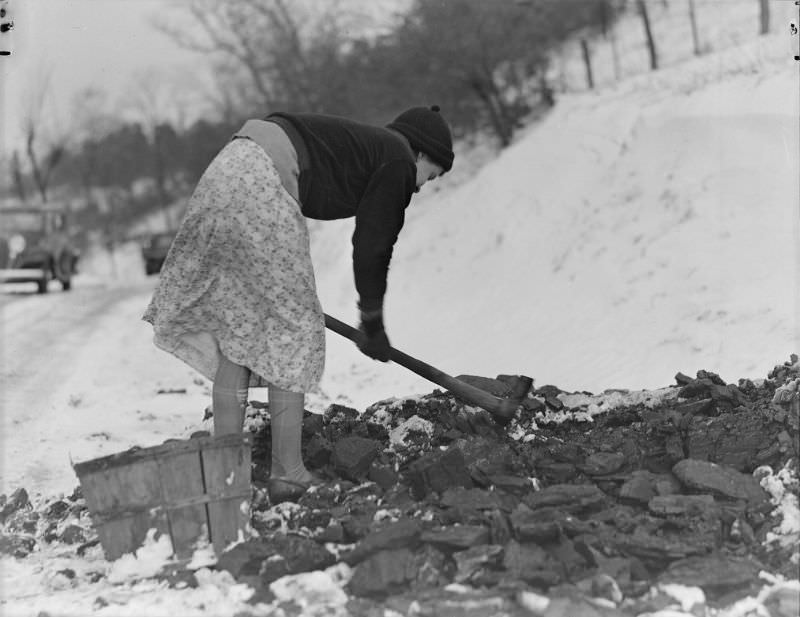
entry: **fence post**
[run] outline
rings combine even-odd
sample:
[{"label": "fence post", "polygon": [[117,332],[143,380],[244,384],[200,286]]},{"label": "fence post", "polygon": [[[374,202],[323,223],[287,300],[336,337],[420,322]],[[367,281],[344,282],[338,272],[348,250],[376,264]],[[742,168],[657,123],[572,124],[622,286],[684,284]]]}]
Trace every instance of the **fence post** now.
[{"label": "fence post", "polygon": [[658,62],[656,49],[646,5],[644,0],[637,0],[639,11],[642,18],[645,31],[650,58],[651,70],[658,70]]},{"label": "fence post", "polygon": [[763,35],[768,34],[770,29],[770,17],[769,0],[759,0],[760,10],[760,34]]},{"label": "fence post", "polygon": [[695,4],[695,0],[688,0],[689,6],[689,15],[691,26],[694,50],[694,55],[699,56],[701,53],[699,38],[698,33],[696,15]]},{"label": "fence post", "polygon": [[594,82],[591,62],[591,58],[588,43],[584,37],[580,40],[583,58],[586,69],[586,74],[588,86],[589,89],[594,89]]}]

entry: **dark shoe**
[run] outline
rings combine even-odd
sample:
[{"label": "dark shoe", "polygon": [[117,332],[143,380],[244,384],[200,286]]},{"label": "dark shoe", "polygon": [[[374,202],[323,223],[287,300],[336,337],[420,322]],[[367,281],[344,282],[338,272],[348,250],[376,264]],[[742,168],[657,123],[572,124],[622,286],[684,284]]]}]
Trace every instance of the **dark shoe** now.
[{"label": "dark shoe", "polygon": [[310,481],[304,482],[295,481],[283,478],[270,478],[268,481],[268,493],[271,505],[275,505],[283,502],[297,502],[311,486],[321,484],[325,481],[321,478],[315,475]]}]

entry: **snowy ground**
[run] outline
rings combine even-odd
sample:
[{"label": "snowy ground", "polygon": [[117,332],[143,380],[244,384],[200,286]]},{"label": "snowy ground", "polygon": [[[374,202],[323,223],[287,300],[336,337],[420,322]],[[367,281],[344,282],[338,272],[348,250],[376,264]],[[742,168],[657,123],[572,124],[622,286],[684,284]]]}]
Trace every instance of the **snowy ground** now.
[{"label": "snowy ground", "polygon": [[[710,84],[700,80],[720,59],[709,56],[651,76],[642,76],[599,94],[564,97],[546,121],[527,130],[515,144],[457,188],[414,199],[395,252],[386,300],[387,326],[393,345],[452,374],[527,373],[540,385],[551,382],[565,389],[652,388],[667,385],[678,370],[691,374],[702,367],[717,371],[728,381],[760,374],[799,346],[798,309],[798,78],[796,68],[777,40],[773,49],[755,44],[740,51],[755,63]],[[358,407],[391,393],[423,392],[430,386],[398,367],[381,367],[366,363],[329,336],[332,350],[322,388],[330,397],[345,396]],[[356,317],[348,258],[349,221],[333,231],[326,229],[316,238],[327,254],[338,250],[338,259],[318,259],[317,279],[324,307],[350,321]]]},{"label": "snowy ground", "polygon": [[[734,382],[741,377],[761,377],[800,348],[800,223],[798,217],[798,72],[782,34],[742,44],[731,64],[718,53],[627,81],[598,93],[563,96],[549,118],[520,135],[515,144],[459,185],[424,191],[413,202],[393,260],[386,303],[388,333],[395,346],[451,374],[522,373],[569,390],[648,389],[671,384],[674,373],[709,369]],[[20,486],[45,497],[70,492],[78,482],[69,463],[185,435],[201,427],[210,384],[152,345],[149,326],[139,320],[156,280],[145,278],[134,246],[119,251],[114,278],[108,256],[94,255],[68,295],[54,289],[46,297],[15,292],[3,294],[2,488],[5,494]],[[201,591],[162,591],[153,584],[111,590],[127,603],[91,608],[97,589],[74,588],[56,576],[59,555],[45,554],[18,563],[2,559],[4,614],[31,614],[60,607],[69,614],[146,614],[199,614],[203,601],[220,615],[234,614],[239,605],[229,581],[210,577]],[[332,401],[361,408],[382,398],[428,392],[435,387],[398,366],[384,365],[365,358],[349,342],[329,334],[326,373],[319,392],[309,395],[308,408],[319,412]],[[327,313],[354,323],[356,312],[350,260],[350,221],[314,226],[314,255],[320,296]],[[47,325],[57,317],[70,327],[64,332]],[[73,570],[100,567],[71,560]],[[250,398],[265,399],[266,393],[255,391]]]}]

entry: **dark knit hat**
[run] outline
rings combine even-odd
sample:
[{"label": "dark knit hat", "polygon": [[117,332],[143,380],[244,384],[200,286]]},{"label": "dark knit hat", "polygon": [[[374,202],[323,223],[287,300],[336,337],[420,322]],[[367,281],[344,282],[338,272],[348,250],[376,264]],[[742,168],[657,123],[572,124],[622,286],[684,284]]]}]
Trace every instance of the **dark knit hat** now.
[{"label": "dark knit hat", "polygon": [[436,105],[429,108],[423,107],[414,107],[403,112],[392,122],[386,127],[396,130],[407,138],[412,148],[425,154],[446,171],[452,168],[454,157],[452,149],[452,138],[450,128],[440,113],[440,108]]}]

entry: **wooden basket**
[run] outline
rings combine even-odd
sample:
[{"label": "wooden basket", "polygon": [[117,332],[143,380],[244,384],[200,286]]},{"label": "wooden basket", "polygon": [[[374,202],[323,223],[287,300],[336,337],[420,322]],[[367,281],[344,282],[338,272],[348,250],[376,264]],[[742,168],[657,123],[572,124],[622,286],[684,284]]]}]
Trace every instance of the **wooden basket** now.
[{"label": "wooden basket", "polygon": [[245,533],[250,521],[251,481],[251,437],[247,434],[173,441],[147,449],[137,448],[73,465],[107,559],[114,560],[126,553],[133,552],[143,544],[148,530],[153,528],[171,538],[174,555],[180,559],[191,557],[198,540],[206,539],[212,543],[217,555],[221,554],[225,547]]}]

